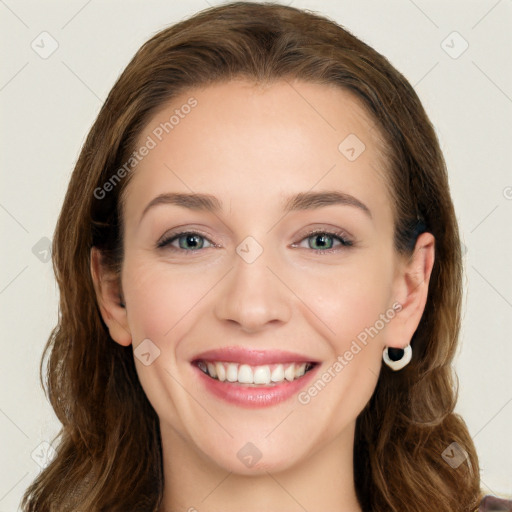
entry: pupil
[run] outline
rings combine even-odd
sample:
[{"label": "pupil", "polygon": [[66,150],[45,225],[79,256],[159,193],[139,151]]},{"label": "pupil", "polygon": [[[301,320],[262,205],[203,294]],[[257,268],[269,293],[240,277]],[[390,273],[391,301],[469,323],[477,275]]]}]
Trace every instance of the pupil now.
[{"label": "pupil", "polygon": [[198,236],[196,235],[186,235],[185,240],[186,238],[186,244],[191,246],[197,248],[198,245],[201,245],[197,242]]},{"label": "pupil", "polygon": [[[322,246],[320,247],[325,247],[326,245],[325,239],[327,238],[327,239],[331,237],[324,234],[320,234],[322,235],[316,235],[316,244]],[[320,240],[320,243],[318,243],[318,240]]]}]

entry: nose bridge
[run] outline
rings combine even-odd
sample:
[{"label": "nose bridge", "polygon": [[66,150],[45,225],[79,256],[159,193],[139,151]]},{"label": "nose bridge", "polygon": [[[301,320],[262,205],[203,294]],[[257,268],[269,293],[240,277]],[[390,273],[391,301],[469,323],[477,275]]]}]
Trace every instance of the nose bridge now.
[{"label": "nose bridge", "polygon": [[[286,288],[274,274],[277,265],[270,250],[266,250],[254,237],[247,237],[236,248],[233,268],[228,274],[215,308],[216,315],[219,320],[235,322],[241,326],[244,330],[253,331],[264,328],[268,323],[277,321],[286,322],[290,315],[290,298],[286,292]],[[268,267],[273,268],[272,272]]]}]

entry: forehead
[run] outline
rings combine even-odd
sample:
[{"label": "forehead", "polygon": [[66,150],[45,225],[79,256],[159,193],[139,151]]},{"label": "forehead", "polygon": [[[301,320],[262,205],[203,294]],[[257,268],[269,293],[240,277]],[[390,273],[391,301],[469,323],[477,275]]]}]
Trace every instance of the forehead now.
[{"label": "forehead", "polygon": [[140,161],[125,192],[125,214],[134,217],[155,196],[167,191],[203,192],[226,197],[229,203],[244,205],[262,198],[270,205],[274,199],[313,189],[337,188],[354,195],[377,208],[390,208],[385,186],[384,161],[379,131],[357,97],[348,91],[334,86],[284,80],[263,87],[240,79],[199,88],[192,88],[177,96],[154,115],[138,138],[136,149],[146,145],[151,148]]}]

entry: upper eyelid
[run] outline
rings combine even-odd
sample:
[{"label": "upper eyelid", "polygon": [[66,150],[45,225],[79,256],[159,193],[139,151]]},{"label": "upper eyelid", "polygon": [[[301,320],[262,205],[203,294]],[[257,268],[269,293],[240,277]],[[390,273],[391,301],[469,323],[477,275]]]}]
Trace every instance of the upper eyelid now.
[{"label": "upper eyelid", "polygon": [[214,246],[219,246],[213,242],[207,235],[199,231],[190,229],[192,230],[185,230],[168,235],[164,234],[157,242],[157,247],[161,246],[161,244],[167,244],[172,241],[174,241],[182,236],[187,235],[198,235],[205,239]]},{"label": "upper eyelid", "polygon": [[[208,241],[209,244],[211,244],[211,247],[200,248],[203,249],[208,249],[214,247],[219,247],[219,245],[215,243],[206,235],[198,231],[190,230],[185,230],[185,231],[174,233],[170,235],[164,235],[156,244],[157,248],[164,248],[180,238],[181,236],[188,235],[198,235]],[[179,247],[172,247],[179,251],[187,251]],[[198,252],[197,250],[195,251],[188,251],[191,252]]]},{"label": "upper eyelid", "polygon": [[[318,229],[308,232],[304,235],[300,237],[299,243],[308,238],[316,235],[317,234],[327,234],[327,235],[337,239],[341,242],[341,246],[345,248],[354,247],[352,246],[356,245],[354,239],[342,230],[340,230],[337,234],[335,230]],[[315,251],[318,252],[329,252],[334,249],[328,249],[324,251]],[[297,245],[296,243],[291,245]],[[314,249],[310,249],[314,251]]]}]

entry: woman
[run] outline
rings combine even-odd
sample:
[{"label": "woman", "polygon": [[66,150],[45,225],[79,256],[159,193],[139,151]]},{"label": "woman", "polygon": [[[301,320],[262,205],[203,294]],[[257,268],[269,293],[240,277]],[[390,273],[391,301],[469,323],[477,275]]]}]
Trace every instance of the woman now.
[{"label": "woman", "polygon": [[453,412],[456,400],[452,366],[460,324],[462,266],[459,236],[444,161],[432,126],[412,86],[381,55],[330,20],[290,7],[239,2],[208,9],[155,35],[139,51],[112,89],[85,143],[71,179],[54,237],[54,266],[61,293],[59,322],[47,344],[49,398],[63,427],[57,456],[26,492],[22,510],[152,511],[211,510],[475,511],[482,502],[477,454],[463,419]]}]

